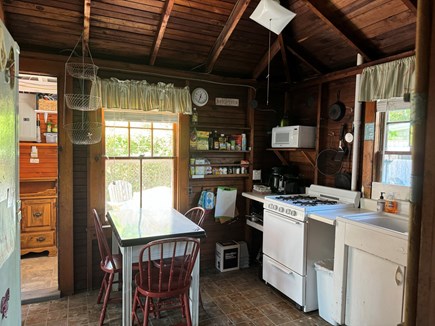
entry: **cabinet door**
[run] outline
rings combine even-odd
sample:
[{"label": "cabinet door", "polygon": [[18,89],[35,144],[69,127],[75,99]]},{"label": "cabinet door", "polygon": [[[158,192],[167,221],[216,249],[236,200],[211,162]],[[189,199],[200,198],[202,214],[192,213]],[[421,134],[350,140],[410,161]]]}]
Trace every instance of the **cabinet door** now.
[{"label": "cabinet door", "polygon": [[348,265],[346,297],[346,310],[345,321],[346,325],[396,325],[402,322],[402,316],[404,292],[405,268],[402,266],[387,260],[354,248],[349,248]]},{"label": "cabinet door", "polygon": [[22,205],[23,218],[22,219],[22,231],[36,231],[51,230],[54,226],[52,221],[53,219],[53,199],[43,199],[35,200],[31,200],[23,200]]}]

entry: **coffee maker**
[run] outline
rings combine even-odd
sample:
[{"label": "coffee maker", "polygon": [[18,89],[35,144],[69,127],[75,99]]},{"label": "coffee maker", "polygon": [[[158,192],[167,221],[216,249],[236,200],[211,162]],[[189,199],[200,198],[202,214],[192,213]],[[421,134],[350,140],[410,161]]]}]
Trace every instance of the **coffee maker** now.
[{"label": "coffee maker", "polygon": [[267,184],[271,189],[272,193],[285,194],[296,194],[300,193],[301,182],[298,176],[299,170],[297,166],[282,166],[278,167],[272,167],[271,172],[269,176]]}]

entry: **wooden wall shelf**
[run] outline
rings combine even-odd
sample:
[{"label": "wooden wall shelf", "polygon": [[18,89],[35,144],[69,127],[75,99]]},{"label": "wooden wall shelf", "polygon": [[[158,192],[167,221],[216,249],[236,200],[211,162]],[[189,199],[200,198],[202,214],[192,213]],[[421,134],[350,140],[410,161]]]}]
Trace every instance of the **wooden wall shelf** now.
[{"label": "wooden wall shelf", "polygon": [[283,165],[289,165],[289,161],[283,156],[281,152],[300,152],[310,164],[314,169],[316,165],[316,159],[315,161],[316,153],[316,149],[308,148],[269,148],[266,150],[271,151],[273,151],[278,158],[279,158]]}]

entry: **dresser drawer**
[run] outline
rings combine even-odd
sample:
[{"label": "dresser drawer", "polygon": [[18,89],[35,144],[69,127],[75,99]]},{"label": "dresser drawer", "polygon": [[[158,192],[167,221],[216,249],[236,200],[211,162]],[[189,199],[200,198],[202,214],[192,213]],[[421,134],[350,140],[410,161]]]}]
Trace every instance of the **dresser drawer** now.
[{"label": "dresser drawer", "polygon": [[55,233],[54,231],[50,231],[48,232],[40,232],[21,234],[21,249],[34,248],[53,246],[55,243]]},{"label": "dresser drawer", "polygon": [[30,200],[23,200],[22,205],[22,212],[23,216],[21,226],[22,231],[40,231],[51,230],[55,229],[55,199],[32,199]]}]

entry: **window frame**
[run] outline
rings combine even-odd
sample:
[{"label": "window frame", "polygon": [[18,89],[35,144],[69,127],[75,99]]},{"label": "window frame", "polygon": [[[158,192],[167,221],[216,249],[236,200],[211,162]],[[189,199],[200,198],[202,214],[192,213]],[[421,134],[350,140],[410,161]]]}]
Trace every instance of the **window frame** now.
[{"label": "window frame", "polygon": [[[171,179],[172,187],[172,207],[175,207],[177,203],[176,199],[177,191],[178,169],[176,168],[178,164],[177,149],[179,145],[179,140],[177,137],[178,119],[175,121],[147,121],[146,119],[139,121],[141,122],[150,123],[150,127],[131,127],[131,120],[127,121],[127,126],[121,126],[111,125],[107,126],[106,119],[103,119],[103,130],[102,149],[104,159],[103,164],[104,164],[103,185],[104,188],[103,193],[105,193],[106,183],[106,162],[109,160],[139,160],[141,165],[143,160],[172,160],[172,181]],[[106,155],[106,128],[119,128],[128,129],[128,156],[114,156]],[[151,156],[138,155],[133,157],[131,154],[131,129],[144,130],[151,130]],[[172,130],[172,156],[154,156],[154,130]],[[171,129],[154,127],[154,125],[159,123],[164,123],[173,125]],[[142,173],[140,173],[140,190],[143,191],[142,177]],[[104,199],[104,204],[107,210],[107,198]],[[116,121],[111,119],[109,121]]]}]

